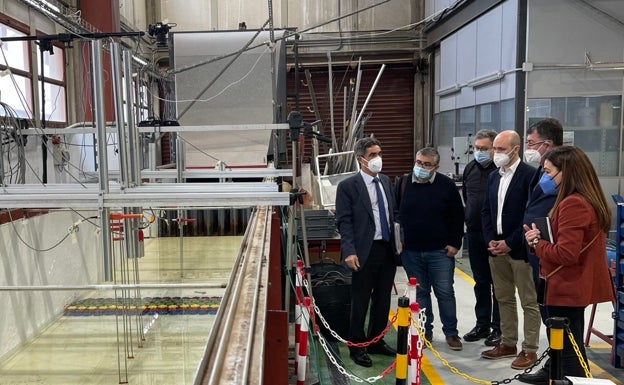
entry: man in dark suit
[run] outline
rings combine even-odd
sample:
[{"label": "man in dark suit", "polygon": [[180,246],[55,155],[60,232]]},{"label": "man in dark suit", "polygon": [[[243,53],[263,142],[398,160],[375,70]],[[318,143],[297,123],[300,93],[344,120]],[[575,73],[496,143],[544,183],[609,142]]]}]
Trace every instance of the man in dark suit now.
[{"label": "man in dark suit", "polygon": [[[539,339],[540,317],[535,288],[532,278],[532,268],[525,258],[523,237],[522,222],[528,197],[527,192],[535,169],[520,160],[519,154],[520,144],[520,136],[514,131],[508,130],[498,134],[493,142],[494,156],[493,160],[499,170],[489,175],[486,195],[482,211],[482,219],[484,239],[488,244],[489,261],[496,298],[499,304],[502,338],[502,342],[493,349],[482,352],[481,357],[488,359],[499,359],[507,357],[515,357],[511,364],[513,369],[526,369],[536,361]],[[524,320],[522,349],[517,356],[518,328],[518,321],[516,303],[516,288],[520,299]]]},{"label": "man in dark suit", "polygon": [[[380,173],[382,166],[380,143],[374,137],[360,139],[355,146],[355,153],[362,171],[338,184],[335,204],[337,225],[341,238],[341,256],[345,264],[352,270],[350,326],[348,340],[357,343],[366,342],[381,334],[387,325],[392,290],[398,258],[395,253],[394,232],[395,204],[388,177]],[[381,339],[367,348],[350,346],[350,356],[359,366],[372,367],[372,361],[366,352],[394,356],[396,352]],[[372,300],[367,333],[363,331],[370,301]]]}]

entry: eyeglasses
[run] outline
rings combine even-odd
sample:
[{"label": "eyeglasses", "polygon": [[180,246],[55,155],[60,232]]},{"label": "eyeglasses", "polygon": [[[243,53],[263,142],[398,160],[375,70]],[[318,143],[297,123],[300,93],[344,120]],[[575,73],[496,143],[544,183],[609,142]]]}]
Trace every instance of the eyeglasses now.
[{"label": "eyeglasses", "polygon": [[432,168],[436,166],[436,164],[433,164],[429,162],[423,162],[419,160],[416,160],[415,163],[417,166],[422,167],[428,168]]},{"label": "eyeglasses", "polygon": [[525,142],[525,145],[528,147],[534,147],[542,144],[547,141],[543,140],[542,141],[532,142],[534,141],[529,141]]}]

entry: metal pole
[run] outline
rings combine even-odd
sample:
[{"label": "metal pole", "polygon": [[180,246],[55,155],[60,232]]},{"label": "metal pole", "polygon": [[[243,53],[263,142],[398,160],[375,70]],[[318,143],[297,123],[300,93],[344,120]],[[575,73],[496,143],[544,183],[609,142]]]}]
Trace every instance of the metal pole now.
[{"label": "metal pole", "polygon": [[86,291],[93,290],[97,291],[116,290],[147,289],[186,289],[209,288],[225,288],[227,283],[187,283],[165,284],[159,283],[161,284],[114,284],[92,285],[27,285],[29,286],[22,285],[0,286],[0,292],[7,291],[80,291],[84,290]]},{"label": "metal pole", "polygon": [[[107,158],[105,110],[102,68],[102,44],[101,40],[92,40],[91,47],[92,64],[91,68],[93,79],[94,115],[97,129],[98,152],[97,163],[99,174],[99,182],[100,194],[109,194],[108,177],[108,165]],[[112,259],[110,247],[109,209],[104,207],[100,207],[100,225],[102,244],[103,266],[102,279],[105,281],[111,281],[113,276],[112,265]]]},{"label": "metal pole", "polygon": [[562,355],[564,343],[564,329],[569,323],[568,318],[556,317],[552,317],[547,320],[546,324],[549,328],[550,336],[550,357],[549,380],[552,384],[552,381],[564,379],[563,370],[563,364]]},{"label": "metal pole", "polygon": [[409,302],[408,297],[403,296],[398,299],[397,326],[398,324],[397,333],[397,342],[396,365],[395,373],[396,381],[396,385],[405,385],[407,376],[407,365],[408,361],[407,352],[408,352],[407,345],[409,334],[410,317]]}]

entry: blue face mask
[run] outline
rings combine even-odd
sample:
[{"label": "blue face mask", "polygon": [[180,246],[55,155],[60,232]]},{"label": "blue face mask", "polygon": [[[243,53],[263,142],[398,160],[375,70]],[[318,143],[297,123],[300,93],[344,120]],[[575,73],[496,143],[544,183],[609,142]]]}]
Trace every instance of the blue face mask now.
[{"label": "blue face mask", "polygon": [[413,171],[416,178],[421,179],[428,179],[430,176],[430,171],[424,168],[418,167],[420,166],[415,165],[413,168]]},{"label": "blue face mask", "polygon": [[[554,177],[551,178],[550,176],[544,173],[540,179],[539,184],[544,194],[549,195],[555,195],[558,193],[557,189],[557,185],[555,181],[554,182]],[[555,176],[557,175],[556,173]]]},{"label": "blue face mask", "polygon": [[483,164],[489,162],[491,159],[489,151],[480,151],[476,150],[473,152],[474,158],[478,163]]}]

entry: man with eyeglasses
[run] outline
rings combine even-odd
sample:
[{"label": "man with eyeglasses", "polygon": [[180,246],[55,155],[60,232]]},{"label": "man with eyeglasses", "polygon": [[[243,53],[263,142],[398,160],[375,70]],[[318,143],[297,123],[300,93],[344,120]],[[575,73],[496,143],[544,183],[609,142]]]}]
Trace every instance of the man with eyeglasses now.
[{"label": "man with eyeglasses", "polygon": [[433,290],[438,302],[439,314],[448,346],[453,350],[462,350],[463,346],[457,330],[456,301],[454,290],[454,279],[455,257],[462,244],[464,213],[460,195],[454,180],[438,172],[440,156],[437,150],[427,146],[417,152],[412,173],[404,175],[394,186],[402,229],[402,247],[401,260],[408,277],[414,277],[418,280],[417,300],[421,308],[425,309],[426,318],[425,329],[425,338],[431,342],[433,335],[433,318],[431,292]]},{"label": "man with eyeglasses", "polygon": [[485,346],[496,346],[501,342],[500,325],[500,318],[498,304],[495,298],[489,262],[489,253],[483,236],[481,214],[489,174],[497,169],[493,161],[494,152],[493,147],[493,141],[497,134],[495,131],[483,129],[478,131],[474,138],[473,153],[474,159],[465,166],[462,177],[462,194],[465,204],[466,236],[470,265],[474,280],[475,308],[476,326],[462,337],[465,341],[472,342],[485,339]]},{"label": "man with eyeglasses", "polygon": [[[527,131],[527,135],[525,145],[525,160],[530,161],[538,167],[532,179],[529,192],[529,198],[524,215],[523,224],[531,226],[535,218],[548,216],[549,211],[553,206],[556,199],[557,195],[552,193],[548,194],[544,193],[538,182],[544,173],[542,167],[542,157],[548,150],[563,145],[563,128],[561,124],[557,119],[551,118],[546,118],[530,126]],[[519,376],[519,380],[526,383],[537,384],[549,384],[549,368],[550,362],[547,360],[543,367],[534,373],[524,373]],[[525,255],[532,267],[533,279],[536,289],[538,285],[539,273],[539,259],[529,251],[529,246],[525,244],[524,251]],[[548,317],[545,306],[539,306],[541,317],[544,322]]]}]

